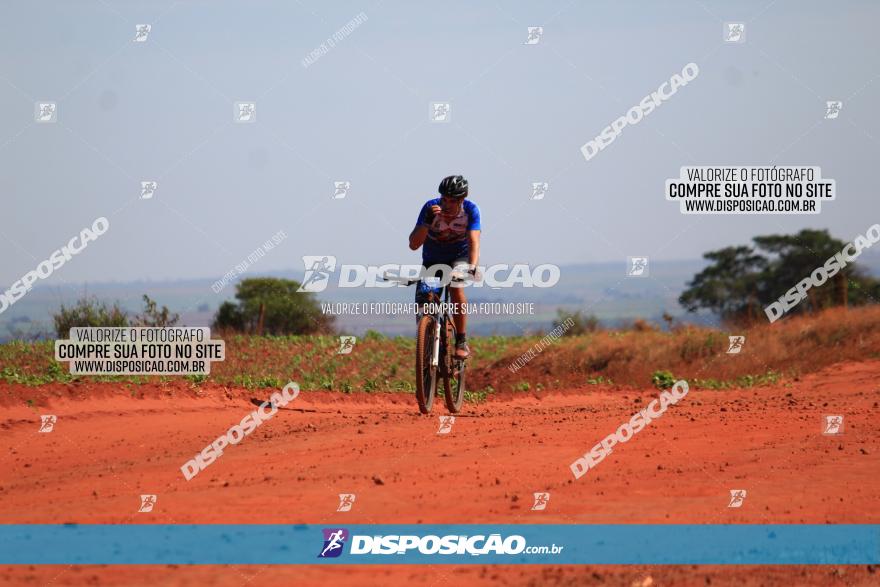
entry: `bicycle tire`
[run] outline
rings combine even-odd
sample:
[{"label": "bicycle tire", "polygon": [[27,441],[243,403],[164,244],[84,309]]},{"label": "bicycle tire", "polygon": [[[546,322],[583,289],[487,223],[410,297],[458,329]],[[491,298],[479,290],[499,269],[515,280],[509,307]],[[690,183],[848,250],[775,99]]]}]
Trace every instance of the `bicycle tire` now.
[{"label": "bicycle tire", "polygon": [[416,375],[416,396],[420,412],[424,414],[429,414],[433,405],[437,384],[437,368],[431,365],[431,357],[433,350],[435,320],[433,316],[427,315],[420,318],[417,330],[415,371]]},{"label": "bicycle tire", "polygon": [[447,330],[444,346],[445,350],[443,358],[444,364],[443,372],[444,386],[444,400],[449,413],[455,414],[460,412],[465,392],[465,375],[466,361],[455,358],[455,352],[454,335],[455,331],[454,326],[450,326]]}]

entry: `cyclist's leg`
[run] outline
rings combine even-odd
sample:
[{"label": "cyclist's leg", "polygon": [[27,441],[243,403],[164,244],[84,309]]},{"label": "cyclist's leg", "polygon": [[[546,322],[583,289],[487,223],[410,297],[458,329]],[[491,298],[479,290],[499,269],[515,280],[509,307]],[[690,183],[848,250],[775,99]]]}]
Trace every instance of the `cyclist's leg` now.
[{"label": "cyclist's leg", "polygon": [[[451,313],[456,332],[455,344],[457,357],[463,359],[468,357],[470,353],[466,340],[466,332],[467,322],[466,313],[462,311],[463,304],[467,303],[463,287],[450,287],[450,299],[454,305]],[[468,258],[458,258],[433,261],[425,260],[423,264],[423,279],[433,278],[450,279],[453,269],[458,268],[464,273],[469,267]],[[419,291],[417,288],[417,303],[423,303],[419,297]],[[420,283],[421,290],[430,289]],[[439,288],[436,293],[439,295]]]},{"label": "cyclist's leg", "polygon": [[[419,308],[419,317],[421,314],[421,306],[432,300],[438,301],[442,291],[440,284],[442,277],[441,271],[436,271],[436,266],[441,264],[425,261],[422,266],[422,276],[420,281],[416,284],[415,301]],[[430,268],[434,268],[429,272]]]},{"label": "cyclist's leg", "polygon": [[[455,325],[457,333],[462,335],[466,334],[467,316],[462,310],[463,306],[468,302],[465,293],[465,287],[458,287],[450,286],[450,292],[451,300],[454,304],[453,309],[453,321]],[[460,258],[455,260],[450,264],[453,269],[463,272],[466,272],[468,268],[468,258]]]},{"label": "cyclist's leg", "polygon": [[[463,311],[464,306],[467,302],[465,291],[466,287],[451,287],[450,295],[453,306],[452,316],[456,331],[456,355],[460,358],[466,358],[470,353],[466,338],[467,324],[467,313]],[[452,267],[464,272],[469,268],[468,258],[458,258],[452,263]]]}]

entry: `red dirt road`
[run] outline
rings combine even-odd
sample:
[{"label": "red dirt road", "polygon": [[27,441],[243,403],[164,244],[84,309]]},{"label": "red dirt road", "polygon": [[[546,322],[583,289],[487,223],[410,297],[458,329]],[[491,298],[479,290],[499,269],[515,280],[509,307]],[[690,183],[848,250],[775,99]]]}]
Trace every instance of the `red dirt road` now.
[{"label": "red dirt road", "polygon": [[[880,393],[880,361],[840,364],[801,379],[770,387],[728,391],[693,391],[581,478],[575,481],[568,465],[658,395],[657,391],[590,386],[561,393],[499,395],[480,405],[467,404],[448,435],[438,435],[438,416],[446,414],[441,399],[431,417],[418,416],[413,395],[305,392],[189,482],[180,474],[181,465],[253,409],[250,399],[266,400],[262,393],[205,385],[197,389],[186,384],[134,386],[111,384],[51,385],[35,388],[0,384],[3,446],[0,456],[0,522],[5,523],[312,523],[317,524],[392,523],[879,523],[880,519],[880,434],[877,416]],[[0,581],[12,584],[167,584],[180,585],[311,584],[460,585],[464,584],[549,585],[743,585],[880,585],[880,570],[862,567],[455,567],[439,565],[428,567],[221,567],[0,567]],[[844,415],[844,435],[828,437],[820,433],[824,414]],[[552,495],[546,511],[530,511],[533,492],[548,491]],[[154,512],[137,513],[141,493],[158,495]],[[340,492],[357,494],[351,512],[336,512]],[[41,413],[59,417],[52,433],[38,433]],[[728,508],[730,489],[747,490],[742,508]]]}]

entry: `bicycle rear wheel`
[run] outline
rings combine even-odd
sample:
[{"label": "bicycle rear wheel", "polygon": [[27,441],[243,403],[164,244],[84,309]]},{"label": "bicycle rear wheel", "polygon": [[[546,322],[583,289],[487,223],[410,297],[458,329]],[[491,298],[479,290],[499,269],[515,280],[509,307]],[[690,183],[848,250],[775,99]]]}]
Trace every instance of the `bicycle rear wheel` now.
[{"label": "bicycle rear wheel", "polygon": [[434,346],[435,328],[436,321],[433,316],[425,315],[419,321],[417,331],[415,372],[416,370],[416,396],[421,414],[429,414],[432,408],[435,396],[437,384],[437,367],[431,365],[431,360]]}]

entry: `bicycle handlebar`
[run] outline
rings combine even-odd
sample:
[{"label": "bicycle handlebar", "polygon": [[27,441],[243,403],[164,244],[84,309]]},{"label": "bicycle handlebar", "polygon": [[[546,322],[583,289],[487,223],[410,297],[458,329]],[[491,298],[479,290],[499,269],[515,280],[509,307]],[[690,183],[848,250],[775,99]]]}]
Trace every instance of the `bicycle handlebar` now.
[{"label": "bicycle handlebar", "polygon": [[[382,276],[384,281],[395,281],[408,286],[416,284],[423,280],[423,277],[414,278],[414,279],[401,277],[393,275],[388,275],[387,273]],[[471,279],[456,276],[465,276],[472,279],[474,277],[470,274],[453,271],[450,277],[450,282],[465,283]]]}]

